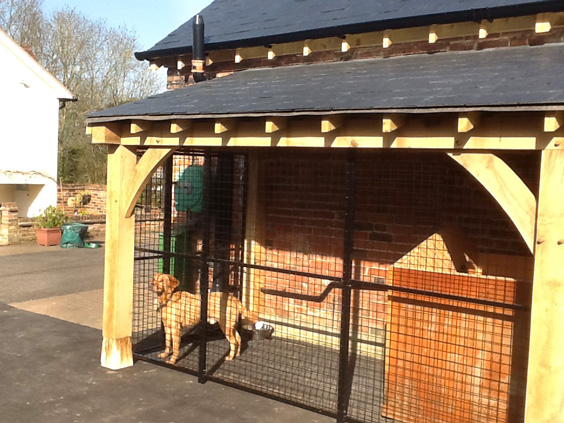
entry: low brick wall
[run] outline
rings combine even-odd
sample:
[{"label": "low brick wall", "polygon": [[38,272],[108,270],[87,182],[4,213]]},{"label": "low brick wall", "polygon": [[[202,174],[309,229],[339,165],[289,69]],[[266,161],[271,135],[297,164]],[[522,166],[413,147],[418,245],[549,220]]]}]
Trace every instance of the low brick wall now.
[{"label": "low brick wall", "polygon": [[[0,205],[0,245],[11,245],[34,241],[36,240],[36,236],[34,228],[34,218],[18,218],[18,208],[16,203],[4,203]],[[103,214],[96,215],[78,215],[70,217],[69,221],[82,223],[88,225],[88,231],[84,240],[105,240],[106,216]]]}]

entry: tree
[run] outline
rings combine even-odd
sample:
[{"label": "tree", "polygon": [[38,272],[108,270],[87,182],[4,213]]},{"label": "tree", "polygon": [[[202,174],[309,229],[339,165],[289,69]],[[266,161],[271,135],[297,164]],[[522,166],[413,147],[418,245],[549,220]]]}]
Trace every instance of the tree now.
[{"label": "tree", "polygon": [[17,42],[23,45],[32,44],[33,50],[41,64],[75,94],[79,101],[66,104],[60,114],[59,149],[59,178],[65,182],[106,182],[106,148],[92,145],[85,133],[84,117],[93,111],[118,105],[154,94],[162,88],[155,74],[151,73],[144,64],[137,62],[133,55],[138,46],[135,34],[125,28],[109,28],[104,21],[92,21],[71,8],[61,9],[48,18],[41,10],[41,0],[0,0],[0,23]]}]

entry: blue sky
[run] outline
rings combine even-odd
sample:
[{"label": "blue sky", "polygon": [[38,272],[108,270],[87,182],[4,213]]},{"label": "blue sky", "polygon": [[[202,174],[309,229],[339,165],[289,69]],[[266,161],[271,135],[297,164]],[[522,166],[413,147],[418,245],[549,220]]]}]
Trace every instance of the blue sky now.
[{"label": "blue sky", "polygon": [[92,20],[104,20],[112,27],[125,26],[136,33],[141,51],[151,47],[175,29],[209,4],[212,0],[167,0],[163,1],[155,0],[43,0],[44,10],[49,13],[67,6],[76,10]]}]

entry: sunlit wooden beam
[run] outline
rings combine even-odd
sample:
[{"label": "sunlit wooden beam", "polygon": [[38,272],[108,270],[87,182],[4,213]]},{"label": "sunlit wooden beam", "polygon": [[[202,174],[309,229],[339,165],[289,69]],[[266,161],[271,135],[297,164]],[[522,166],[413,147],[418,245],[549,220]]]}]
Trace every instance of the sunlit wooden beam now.
[{"label": "sunlit wooden beam", "polygon": [[150,130],[152,126],[152,122],[148,121],[136,120],[132,120],[130,126],[130,133],[133,134],[137,134],[145,131],[149,131]]},{"label": "sunlit wooden beam", "polygon": [[267,118],[265,124],[265,132],[268,133],[273,133],[281,130],[285,128],[287,123],[287,119],[285,118],[280,117],[277,117],[273,118]]},{"label": "sunlit wooden beam", "polygon": [[344,119],[342,115],[332,115],[334,116],[329,116],[322,118],[321,123],[321,132],[323,133],[327,133],[333,131],[337,129],[343,125]]},{"label": "sunlit wooden beam", "polygon": [[386,133],[390,133],[395,131],[405,124],[405,115],[387,115],[383,117],[382,126],[382,132]]},{"label": "sunlit wooden beam", "polygon": [[214,133],[216,134],[220,134],[233,130],[236,125],[236,121],[232,119],[219,119],[215,121],[214,129]]},{"label": "sunlit wooden beam", "polygon": [[472,112],[468,113],[463,113],[459,115],[458,120],[458,133],[465,133],[470,131],[476,127],[479,124],[481,116],[479,112]]},{"label": "sunlit wooden beam", "polygon": [[172,120],[171,123],[170,131],[172,135],[173,134],[179,133],[187,130],[191,128],[192,126],[192,121],[190,120]]},{"label": "sunlit wooden beam", "polygon": [[544,119],[544,132],[554,132],[564,125],[564,112],[548,112]]}]

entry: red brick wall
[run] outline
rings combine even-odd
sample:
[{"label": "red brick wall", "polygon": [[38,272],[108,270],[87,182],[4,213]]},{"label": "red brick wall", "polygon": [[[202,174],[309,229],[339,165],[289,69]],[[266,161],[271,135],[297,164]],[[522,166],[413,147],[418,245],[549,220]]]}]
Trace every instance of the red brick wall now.
[{"label": "red brick wall", "polygon": [[[68,216],[74,216],[80,214],[95,216],[105,216],[106,210],[106,201],[107,197],[106,192],[106,186],[98,184],[63,184],[61,188],[58,191],[58,207],[62,208]],[[85,205],[69,205],[69,199],[76,196],[79,192],[84,192],[87,191],[91,196],[91,200],[89,204]]]},{"label": "red brick wall", "polygon": [[[381,151],[377,152],[358,151],[355,210],[354,263],[354,279],[374,282],[374,276],[385,277],[387,268],[434,233],[444,228],[453,226],[462,230],[484,255],[494,254],[498,257],[516,256],[531,257],[527,247],[517,231],[500,207],[478,182],[464,169],[443,153]],[[266,214],[266,251],[261,264],[295,271],[315,273],[323,276],[316,278],[271,272],[265,273],[265,288],[312,295],[320,294],[330,281],[325,276],[341,277],[344,233],[345,157],[344,152],[299,152],[278,150],[262,164],[260,179],[260,194]],[[277,316],[305,320],[320,327],[331,321],[339,321],[339,290],[335,290],[323,303],[284,299],[270,295],[264,295],[264,309]],[[353,306],[357,311],[355,317],[361,333],[368,333],[382,328],[385,321],[384,311],[386,306],[384,294],[366,291],[355,295]],[[507,154],[503,157],[533,189],[536,185],[539,157],[537,153]],[[514,262],[495,262],[496,274],[509,274]]]}]

